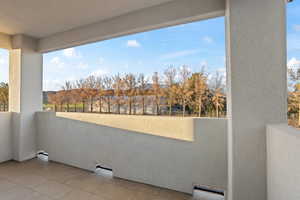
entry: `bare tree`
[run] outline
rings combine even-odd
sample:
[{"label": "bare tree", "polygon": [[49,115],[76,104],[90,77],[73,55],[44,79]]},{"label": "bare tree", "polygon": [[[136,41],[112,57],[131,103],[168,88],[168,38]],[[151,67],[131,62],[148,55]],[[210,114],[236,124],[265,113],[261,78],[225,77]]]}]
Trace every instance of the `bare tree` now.
[{"label": "bare tree", "polygon": [[212,101],[216,110],[216,117],[218,118],[220,116],[219,113],[222,108],[224,108],[224,94],[222,92],[221,88],[219,88],[214,91],[214,96],[212,97]]},{"label": "bare tree", "polygon": [[193,92],[190,87],[191,85],[191,81],[189,80],[191,73],[189,69],[186,65],[184,65],[180,68],[179,73],[180,81],[178,89],[178,94],[183,111],[182,110],[182,115],[185,116],[186,110],[186,106],[190,103]]},{"label": "bare tree", "polygon": [[97,95],[98,94],[97,85],[97,81],[95,76],[91,75],[92,76],[87,77],[85,81],[86,82],[85,87],[86,85],[86,92],[88,96],[90,103],[90,111],[93,112],[94,104],[94,99]]},{"label": "bare tree", "polygon": [[224,85],[224,78],[225,78],[223,74],[218,71],[217,70],[213,76],[210,81],[209,86],[211,89],[216,90],[220,88],[222,90],[224,90],[225,86]]},{"label": "bare tree", "polygon": [[135,75],[130,73],[130,74],[125,75],[124,82],[125,89],[125,93],[128,99],[129,115],[133,114],[132,113],[132,106],[135,102],[135,98],[137,94],[137,84],[136,77]]},{"label": "bare tree", "polygon": [[214,76],[211,81],[211,85],[210,86],[213,93],[212,100],[212,102],[214,106],[216,113],[216,117],[219,117],[220,110],[224,108],[225,107],[224,102],[225,104],[225,96],[223,92],[224,92],[224,75],[223,75],[218,71],[217,70]]},{"label": "bare tree", "polygon": [[164,72],[165,80],[166,87],[167,86],[164,91],[167,101],[169,109],[169,115],[172,115],[172,107],[175,101],[177,88],[176,89],[175,79],[177,74],[177,70],[173,66],[169,66]]},{"label": "bare tree", "polygon": [[203,74],[205,73],[197,73],[193,75],[194,81],[194,92],[196,99],[195,103],[198,108],[198,117],[201,117],[202,109],[203,105],[203,101],[204,101],[207,95],[206,92],[208,88],[207,83],[207,77]]},{"label": "bare tree", "polygon": [[96,88],[98,92],[99,100],[99,112],[102,113],[102,100],[105,93],[104,86],[104,82],[102,77],[97,77],[96,80]]},{"label": "bare tree", "polygon": [[161,79],[158,73],[159,72],[154,72],[153,76],[152,77],[152,93],[154,96],[154,102],[156,109],[156,115],[160,115],[161,98],[163,94],[162,91],[161,85],[160,83]]},{"label": "bare tree", "polygon": [[105,95],[104,101],[106,101],[107,105],[108,113],[111,113],[111,102],[113,94],[113,82],[112,78],[108,77],[104,77],[103,79],[104,87],[104,97]]},{"label": "bare tree", "polygon": [[138,77],[138,95],[141,97],[142,111],[143,116],[146,112],[145,108],[147,93],[148,95],[148,87],[147,89],[149,81],[145,78],[144,74],[140,74]]},{"label": "bare tree", "polygon": [[75,84],[77,89],[78,97],[79,97],[82,104],[82,112],[85,112],[85,107],[86,101],[88,97],[88,94],[86,88],[86,83],[84,79],[79,79],[81,80],[77,80]]},{"label": "bare tree", "polygon": [[63,104],[64,102],[67,106],[67,112],[71,111],[70,110],[70,104],[72,100],[72,88],[73,90],[72,83],[69,81],[65,81],[64,85],[62,87],[61,96],[62,94],[62,98]]},{"label": "bare tree", "polygon": [[117,106],[117,113],[120,114],[121,112],[121,107],[124,93],[123,95],[124,90],[123,92],[123,90],[124,82],[119,74],[118,74],[113,77],[113,82],[114,96],[114,100]]}]

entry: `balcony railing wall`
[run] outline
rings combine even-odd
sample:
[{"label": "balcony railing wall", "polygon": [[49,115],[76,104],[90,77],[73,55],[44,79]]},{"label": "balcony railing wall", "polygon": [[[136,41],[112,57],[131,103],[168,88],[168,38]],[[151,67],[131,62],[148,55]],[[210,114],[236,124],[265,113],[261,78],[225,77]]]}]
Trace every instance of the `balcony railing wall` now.
[{"label": "balcony railing wall", "polygon": [[12,143],[11,126],[11,113],[5,112],[0,112],[0,163],[8,160],[12,159]]},{"label": "balcony railing wall", "polygon": [[[97,164],[113,169],[114,176],[131,180],[141,182],[188,193],[192,193],[194,184],[210,186],[218,188],[225,189],[227,182],[227,138],[226,134],[227,130],[227,119],[194,119],[194,137],[193,141],[187,141],[162,137],[155,135],[145,134],[128,130],[117,128],[60,117],[51,112],[39,112],[36,115],[38,149],[46,151],[49,155],[49,159],[55,161],[64,163],[81,168],[89,170],[94,170]],[[119,120],[126,120],[126,116],[120,116]],[[139,119],[135,122],[139,125]],[[168,128],[172,133],[172,127]]]}]

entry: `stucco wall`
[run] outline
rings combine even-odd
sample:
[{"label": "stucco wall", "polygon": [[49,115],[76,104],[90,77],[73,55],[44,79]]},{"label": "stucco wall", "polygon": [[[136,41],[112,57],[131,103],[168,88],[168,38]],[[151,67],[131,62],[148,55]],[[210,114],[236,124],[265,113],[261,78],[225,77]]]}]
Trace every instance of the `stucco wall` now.
[{"label": "stucco wall", "polygon": [[[226,188],[227,180],[226,119],[193,119],[194,141],[187,141],[162,137],[157,135],[143,134],[129,130],[114,128],[97,124],[59,117],[50,112],[38,112],[36,116],[38,132],[37,136],[38,150],[44,150],[49,153],[49,159],[78,167],[84,169],[93,170],[97,163],[113,169],[114,176],[127,179],[155,185],[180,191],[191,193],[194,184],[213,186],[219,188]],[[119,119],[125,121],[127,116],[120,116]],[[169,126],[170,133],[174,128]],[[183,118],[178,118],[178,123]],[[140,123],[137,118],[136,124]],[[156,118],[159,122],[160,117]]]},{"label": "stucco wall", "polygon": [[268,189],[268,199],[271,200],[299,200],[300,198],[300,134],[300,130],[298,130],[285,124],[279,124],[277,125],[269,125],[267,128],[267,155]]},{"label": "stucco wall", "polygon": [[1,127],[0,134],[0,163],[8,160],[12,159],[12,154],[11,129],[11,113],[5,112],[0,112],[0,129]]},{"label": "stucco wall", "polygon": [[[166,116],[157,118],[157,116],[142,116],[132,115],[122,116],[114,114],[106,114],[84,113],[86,114],[78,113],[64,112],[56,113],[56,116],[77,120],[88,122],[111,127],[116,128],[128,130],[146,134],[156,135],[164,137],[182,140],[193,141],[194,139],[194,132],[193,128],[194,118],[189,117],[185,118],[172,117]],[[152,125],[155,124],[155,126]],[[169,128],[172,127],[172,129]]]}]

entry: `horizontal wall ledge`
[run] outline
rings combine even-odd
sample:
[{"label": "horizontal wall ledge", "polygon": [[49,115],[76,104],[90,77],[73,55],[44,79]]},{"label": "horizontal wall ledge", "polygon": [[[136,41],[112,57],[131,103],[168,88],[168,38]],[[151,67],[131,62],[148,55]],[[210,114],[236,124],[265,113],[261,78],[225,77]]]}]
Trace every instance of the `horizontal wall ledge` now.
[{"label": "horizontal wall ledge", "polygon": [[189,117],[155,116],[145,116],[127,115],[107,114],[85,113],[58,112],[57,112],[56,115],[58,117],[66,118],[95,124],[115,128],[146,134],[181,140],[188,141],[194,141],[194,134],[195,121],[202,118]]}]

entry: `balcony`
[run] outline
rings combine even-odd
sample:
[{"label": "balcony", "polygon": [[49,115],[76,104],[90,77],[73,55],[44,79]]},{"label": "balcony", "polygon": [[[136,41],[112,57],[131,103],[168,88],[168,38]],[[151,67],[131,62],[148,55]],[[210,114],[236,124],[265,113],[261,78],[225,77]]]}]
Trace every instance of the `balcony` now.
[{"label": "balcony", "polygon": [[1,199],[14,199],[39,200],[61,199],[68,200],[83,199],[96,200],[105,199],[109,200],[114,199],[122,199],[126,200],[135,199],[159,199],[164,200],[170,199],[177,200],[191,199],[190,195],[170,190],[160,188],[144,184],[129,181],[122,179],[106,177],[76,168],[53,162],[47,163],[34,159],[35,160],[26,161],[22,163],[18,163],[13,161],[6,162],[0,165],[0,193]]},{"label": "balcony", "polygon": [[[153,117],[115,116],[112,122],[104,120],[107,115],[103,116],[98,114],[62,113],[46,112],[36,112],[34,119],[37,133],[36,142],[36,151],[45,151],[49,156],[49,160],[66,165],[62,174],[67,173],[66,177],[76,169],[68,166],[77,167],[78,172],[92,176],[97,165],[111,169],[115,178],[134,181],[136,185],[142,183],[159,187],[167,189],[157,189],[168,193],[190,197],[195,186],[205,186],[211,189],[225,190],[227,177],[226,150],[226,119],[192,118],[187,119],[167,117]],[[8,160],[13,156],[13,152],[9,150],[10,137],[13,123],[12,121],[14,113],[0,113],[1,123],[5,124],[1,138],[1,147],[5,147],[0,155],[2,160]],[[21,169],[16,174],[23,174],[23,166],[35,165],[39,169],[50,168],[45,170],[52,174],[52,166],[65,166],[51,163],[48,165],[34,160],[28,162],[24,165],[10,162],[2,165],[15,166],[14,170]],[[160,125],[162,132],[151,128],[152,132],[144,128],[135,127],[132,131],[129,126],[125,129],[121,127],[116,127],[115,121],[129,122],[132,120],[141,125],[145,122],[151,127],[162,121],[165,122]],[[169,127],[171,122],[174,128],[182,126],[194,127],[189,131],[182,129],[177,135],[165,134],[172,131]],[[0,171],[0,176],[5,176],[6,172]],[[56,176],[54,171],[52,177]],[[146,186],[141,184],[141,188]],[[78,170],[80,168],[86,171]]]},{"label": "balcony", "polygon": [[[195,187],[204,190],[225,192],[225,198],[231,200],[275,200],[280,199],[299,200],[299,189],[280,184],[281,179],[289,186],[300,185],[299,170],[292,167],[288,168],[277,160],[276,155],[287,156],[281,161],[295,165],[298,137],[293,137],[299,133],[289,134],[290,130],[275,125],[287,123],[286,110],[287,88],[286,73],[286,2],[281,0],[155,0],[151,1],[141,0],[101,0],[72,1],[68,0],[52,1],[18,1],[2,0],[0,10],[0,48],[9,49],[9,112],[0,114],[0,199],[158,199],[191,199]],[[227,65],[227,97],[228,119],[214,119],[196,118],[185,121],[180,118],[174,124],[176,131],[168,118],[164,124],[160,119],[127,119],[91,117],[42,112],[43,53],[145,31],[224,15],[226,19]],[[98,165],[112,170],[114,179],[93,174]],[[35,159],[38,151],[48,152],[50,162],[45,164]],[[275,147],[283,142],[286,148],[279,151]],[[131,122],[130,126],[115,122],[119,120]],[[151,130],[139,125],[150,124],[155,129]],[[266,140],[267,124],[275,124],[273,128],[268,128],[268,136]],[[201,196],[203,200],[213,198]]]}]

